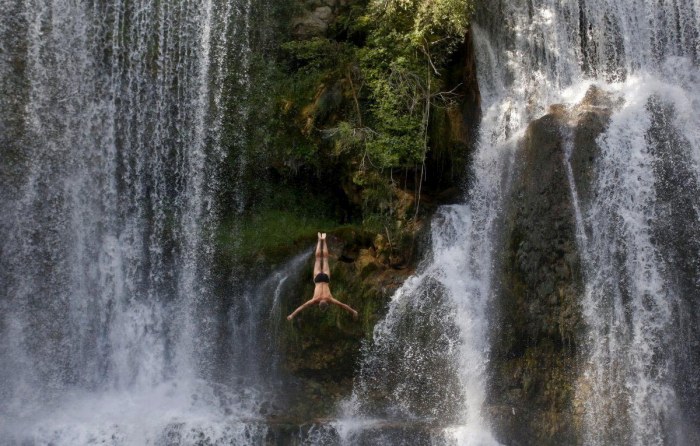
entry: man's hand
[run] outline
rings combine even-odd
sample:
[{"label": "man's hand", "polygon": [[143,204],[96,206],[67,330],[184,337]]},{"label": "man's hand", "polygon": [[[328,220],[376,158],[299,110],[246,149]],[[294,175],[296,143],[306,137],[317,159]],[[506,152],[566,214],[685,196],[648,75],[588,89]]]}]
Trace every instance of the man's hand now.
[{"label": "man's hand", "polygon": [[354,319],[358,319],[358,312],[355,310],[353,310],[353,317]]},{"label": "man's hand", "polygon": [[290,313],[290,315],[288,315],[286,319],[289,321],[290,321],[294,318],[293,317]]}]

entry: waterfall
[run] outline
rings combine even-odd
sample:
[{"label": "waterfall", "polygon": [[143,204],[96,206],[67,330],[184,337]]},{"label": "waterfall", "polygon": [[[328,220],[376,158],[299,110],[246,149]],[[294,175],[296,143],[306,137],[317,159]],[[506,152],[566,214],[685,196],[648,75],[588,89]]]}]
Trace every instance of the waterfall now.
[{"label": "waterfall", "polygon": [[[524,77],[528,75],[497,60],[496,50],[480,27],[474,25],[473,30],[479,58],[478,79],[482,100],[482,116],[477,147],[469,174],[472,181],[464,204],[442,207],[432,221],[430,253],[412,277],[392,297],[387,316],[375,327],[372,343],[366,347],[353,395],[344,408],[344,417],[336,426],[346,444],[364,444],[368,442],[400,444],[407,441],[434,444],[495,445],[485,413],[486,375],[490,346],[489,312],[494,298],[494,270],[497,260],[496,248],[499,235],[500,222],[513,179],[517,137],[526,123],[528,90],[509,88],[511,76]],[[397,419],[407,420],[392,427],[392,421]]]},{"label": "waterfall", "polygon": [[[426,442],[443,442],[474,445],[495,445],[482,412],[485,395],[485,368],[489,349],[487,312],[492,295],[491,288],[493,256],[491,240],[500,206],[501,190],[509,164],[512,160],[512,146],[505,145],[502,149],[488,154],[476,161],[477,171],[485,174],[475,187],[469,205],[445,206],[433,220],[431,255],[420,268],[420,272],[406,282],[393,297],[386,318],[375,327],[372,344],[365,349],[362,366],[348,409],[353,417],[339,426],[345,441],[351,444],[378,443],[401,444],[409,439]],[[391,420],[403,420],[393,427]]]},{"label": "waterfall", "polygon": [[[419,268],[419,272],[405,283],[393,297],[386,317],[374,330],[372,343],[365,349],[359,377],[343,418],[336,427],[345,443],[358,444],[369,441],[399,444],[409,440],[432,444],[491,445],[498,444],[491,434],[485,406],[487,380],[486,375],[490,346],[490,312],[496,292],[494,272],[498,258],[496,251],[503,213],[515,173],[517,143],[529,121],[543,112],[544,106],[531,100],[535,91],[551,92],[544,84],[546,76],[534,77],[527,53],[500,46],[497,36],[490,35],[485,23],[478,23],[472,26],[477,55],[478,80],[482,103],[482,115],[477,146],[469,174],[472,181],[466,196],[465,204],[443,207],[432,221],[430,253]],[[376,432],[378,419],[409,419],[407,426]],[[478,19],[499,20],[494,11],[482,11]],[[423,430],[420,424],[428,422],[434,428]]]},{"label": "waterfall", "polygon": [[585,211],[582,224],[589,235],[582,249],[587,268],[584,314],[590,326],[588,340],[590,355],[586,376],[590,389],[586,406],[587,437],[591,444],[622,442],[630,444],[691,444],[697,436],[698,395],[700,388],[697,372],[699,271],[697,265],[700,231],[699,197],[697,156],[700,152],[698,136],[700,106],[697,83],[684,85],[673,78],[675,71],[685,75],[698,69],[674,59],[672,71],[649,73],[618,86],[625,103],[612,118],[608,129],[599,139],[601,151],[594,184],[594,197]]},{"label": "waterfall", "polygon": [[225,81],[238,78],[241,93],[250,89],[249,66],[252,3],[227,0],[131,1],[10,0],[0,3],[0,83],[2,87],[0,121],[3,146],[1,191],[0,392],[0,442],[70,444],[104,441],[111,444],[190,443],[199,435],[240,443],[265,432],[259,425],[232,422],[225,417],[245,415],[248,403],[230,389],[213,381],[217,358],[217,320],[211,263],[221,187],[220,169],[229,151],[221,144],[225,114],[232,114],[234,122],[244,122],[246,109],[227,105]]},{"label": "waterfall", "polygon": [[[595,161],[592,185],[576,184],[570,165],[566,166],[572,193],[585,286],[582,308],[587,333],[582,341],[581,376],[576,396],[584,403],[583,438],[584,444],[691,444],[698,439],[698,320],[698,245],[700,238],[698,181],[700,152],[699,86],[700,4],[696,1],[630,1],[582,0],[578,2],[544,1],[496,3],[483,7],[478,16],[478,29],[486,32],[478,60],[493,67],[489,71],[504,69],[511,73],[504,88],[524,92],[523,101],[508,105],[524,107],[522,125],[545,113],[551,105],[562,103],[572,113],[590,84],[604,90],[614,104],[609,124],[597,140],[600,151]],[[571,158],[571,129],[561,129]],[[579,197],[578,188],[591,189],[590,197]]]},{"label": "waterfall", "polygon": [[280,378],[274,371],[279,367],[280,342],[279,329],[286,316],[281,311],[283,298],[298,289],[300,282],[306,278],[302,271],[312,257],[312,250],[308,250],[292,258],[269,274],[265,279],[253,286],[249,286],[230,310],[232,332],[230,338],[238,340],[231,347],[231,366],[235,368],[237,377],[247,383],[245,387],[256,387],[268,392],[278,393],[271,398],[279,399],[283,391],[270,382]]},{"label": "waterfall", "polygon": [[[450,439],[458,444],[492,444],[485,412],[485,371],[489,356],[489,309],[495,293],[493,272],[501,212],[516,172],[512,158],[529,123],[560,103],[575,121],[576,107],[592,85],[604,91],[612,105],[610,123],[597,140],[601,152],[595,161],[592,185],[578,184],[570,163],[574,148],[572,126],[560,129],[565,148],[564,160],[572,196],[585,289],[582,304],[586,334],[581,341],[580,374],[575,397],[583,403],[582,440],[585,444],[692,444],[698,437],[698,341],[698,317],[700,233],[698,178],[700,171],[700,82],[700,4],[696,1],[635,1],[581,0],[575,3],[556,0],[481,2],[473,27],[483,111],[478,147],[470,174],[473,180],[463,205],[443,208],[432,222],[432,251],[416,273],[393,297],[386,318],[375,327],[374,340],[364,351],[360,374],[337,430],[349,445],[373,439],[397,443],[416,436],[416,429],[401,427],[394,434],[372,430],[386,419],[430,420],[447,425],[435,438]],[[578,188],[593,191],[582,197]]]},{"label": "waterfall", "polygon": [[[274,439],[263,406],[282,394],[275,347],[263,334],[279,327],[280,297],[294,286],[309,253],[295,257],[257,285],[235,278],[228,304],[217,295],[213,260],[222,190],[237,191],[225,200],[238,213],[245,205],[246,138],[251,128],[255,27],[266,7],[253,0],[3,0],[0,4],[0,386],[0,444],[257,444]],[[441,207],[431,223],[428,253],[416,272],[392,297],[387,313],[364,348],[352,394],[338,419],[299,430],[299,443],[498,445],[489,405],[488,373],[492,350],[504,221],[518,178],[521,141],[530,123],[549,113],[563,143],[563,159],[581,265],[583,334],[577,342],[578,368],[573,379],[581,444],[683,445],[700,443],[700,158],[700,0],[500,0],[479,2],[471,31],[477,55],[482,117],[463,204]],[[597,140],[589,175],[578,175],[576,129],[583,106],[604,109],[608,119]],[[605,98],[605,105],[583,103],[591,87]]]}]

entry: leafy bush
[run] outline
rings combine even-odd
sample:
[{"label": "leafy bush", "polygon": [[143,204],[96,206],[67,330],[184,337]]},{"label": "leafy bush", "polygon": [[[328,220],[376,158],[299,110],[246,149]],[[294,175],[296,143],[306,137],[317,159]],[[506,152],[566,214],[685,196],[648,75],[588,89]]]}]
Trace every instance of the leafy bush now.
[{"label": "leafy bush", "polygon": [[427,153],[430,149],[429,128],[433,109],[448,105],[449,97],[442,79],[449,57],[464,40],[473,8],[473,0],[371,0],[350,5],[338,22],[336,39],[321,37],[287,42],[281,46],[285,68],[280,77],[278,95],[280,99],[280,124],[286,129],[287,141],[280,141],[280,154],[286,166],[315,165],[320,169],[329,167],[319,165],[317,153],[338,160],[338,164],[353,169],[346,175],[361,191],[365,219],[377,220],[375,214],[384,215],[387,219],[396,218],[393,192],[398,186],[393,177],[394,171],[418,171],[416,201],[419,197]]}]

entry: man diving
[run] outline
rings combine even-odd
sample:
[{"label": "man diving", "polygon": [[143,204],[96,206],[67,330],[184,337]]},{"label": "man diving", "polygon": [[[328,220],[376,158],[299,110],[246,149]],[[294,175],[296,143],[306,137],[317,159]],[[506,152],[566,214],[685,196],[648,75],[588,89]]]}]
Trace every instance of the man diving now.
[{"label": "man diving", "polygon": [[318,233],[318,239],[315,254],[315,262],[313,274],[313,279],[315,286],[313,297],[309,300],[297,308],[294,312],[287,316],[287,320],[292,320],[299,312],[312,305],[318,303],[321,309],[326,309],[329,303],[336,305],[351,313],[355,319],[358,315],[356,310],[345,304],[333,298],[329,288],[330,276],[330,270],[328,262],[329,254],[326,242],[326,233]]}]

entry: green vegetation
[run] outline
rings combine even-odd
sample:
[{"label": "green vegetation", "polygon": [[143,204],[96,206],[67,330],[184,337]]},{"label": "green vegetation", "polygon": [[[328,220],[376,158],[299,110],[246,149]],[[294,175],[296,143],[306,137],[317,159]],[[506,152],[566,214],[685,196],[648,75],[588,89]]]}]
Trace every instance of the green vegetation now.
[{"label": "green vegetation", "polygon": [[[232,102],[222,138],[232,153],[223,176],[234,179],[222,193],[222,202],[239,195],[240,184],[245,184],[245,197],[229,204],[218,235],[223,257],[275,263],[313,240],[316,231],[350,225],[387,239],[386,247],[376,247],[378,257],[391,264],[406,265],[422,215],[430,210],[421,202],[426,175],[426,160],[435,155],[437,146],[447,147],[447,109],[458,99],[453,91],[460,81],[448,73],[453,52],[463,46],[472,9],[472,0],[371,0],[335,7],[335,18],[325,33],[293,38],[290,30],[256,35],[257,46],[271,48],[274,58],[256,54],[251,58],[249,91],[233,77],[227,81],[227,96],[255,105],[251,113],[239,113],[239,105]],[[301,2],[293,2],[272,12],[273,22],[288,24],[307,8]],[[453,154],[441,155],[443,160]],[[433,181],[438,175],[431,171]]]},{"label": "green vegetation", "polygon": [[[280,131],[273,146],[282,162],[284,174],[293,175],[305,166],[318,170],[341,169],[340,180],[345,191],[355,191],[349,199],[360,208],[363,222],[379,222],[378,227],[397,232],[397,222],[415,218],[418,214],[421,189],[425,175],[425,162],[431,147],[430,135],[431,111],[450,106],[456,98],[443,80],[449,57],[464,40],[472,10],[472,0],[392,0],[355,3],[340,15],[335,26],[326,35],[303,40],[292,40],[281,45],[283,67],[276,82],[279,111],[278,118]],[[415,202],[411,207],[398,199],[397,189],[410,189]]]},{"label": "green vegetation", "polygon": [[267,209],[248,216],[241,222],[231,222],[222,229],[221,241],[224,246],[228,246],[235,250],[238,258],[254,260],[264,260],[275,263],[283,259],[298,248],[302,248],[305,244],[310,245],[316,237],[316,232],[321,229],[335,226],[336,222],[326,219],[318,219],[305,215],[301,215],[290,210],[283,210]]},{"label": "green vegetation", "polygon": [[236,216],[224,222],[221,226],[219,237],[219,245],[225,247],[227,256],[240,259],[247,263],[262,261],[273,264],[283,260],[309,246],[315,242],[317,231],[329,231],[338,226],[336,219],[332,218],[324,204],[325,194],[314,195],[292,188],[281,188],[259,200],[261,204],[254,207],[242,217]]},{"label": "green vegetation", "polygon": [[366,143],[366,154],[372,158],[380,169],[413,166],[424,163],[428,146],[428,126],[432,107],[445,105],[450,99],[440,79],[444,65],[449,55],[464,38],[467,28],[470,11],[470,2],[462,0],[422,1],[416,0],[396,0],[387,2],[371,1],[366,15],[361,18],[358,25],[368,36],[366,45],[357,51],[360,72],[368,88],[367,124],[373,129]]}]

